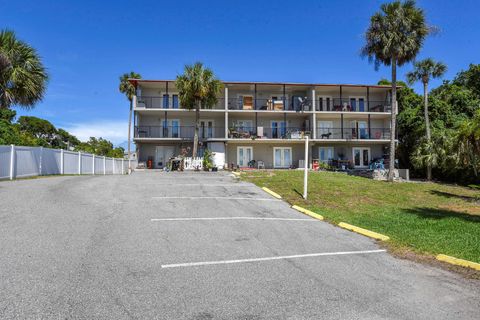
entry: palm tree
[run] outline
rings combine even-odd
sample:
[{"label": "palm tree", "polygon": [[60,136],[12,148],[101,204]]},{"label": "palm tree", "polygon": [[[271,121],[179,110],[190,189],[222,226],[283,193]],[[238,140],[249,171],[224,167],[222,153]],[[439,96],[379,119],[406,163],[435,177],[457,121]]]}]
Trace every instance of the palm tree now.
[{"label": "palm tree", "polygon": [[129,72],[131,73],[126,73],[121,76],[120,77],[119,91],[126,96],[130,103],[129,115],[128,130],[128,148],[127,146],[128,159],[130,159],[131,154],[131,150],[130,146],[131,142],[131,126],[133,107],[133,97],[136,93],[136,87],[127,79],[141,79],[141,75],[134,72]]},{"label": "palm tree", "polygon": [[423,10],[417,8],[414,0],[408,0],[404,1],[396,1],[381,5],[381,11],[376,13],[371,17],[369,26],[365,34],[365,39],[366,43],[362,50],[362,55],[368,57],[369,61],[374,62],[376,71],[381,64],[391,66],[392,86],[391,130],[390,147],[390,163],[388,177],[388,181],[393,181],[394,174],[395,148],[396,115],[397,111],[397,66],[401,66],[411,61],[415,58],[423,44],[426,37],[430,32],[430,30],[426,23]]},{"label": "palm tree", "polygon": [[[431,142],[431,136],[429,119],[428,110],[428,85],[431,78],[438,78],[443,76],[447,69],[446,65],[441,62],[435,62],[432,58],[428,58],[423,60],[415,62],[414,65],[414,70],[410,72],[406,75],[408,83],[411,85],[418,81],[422,81],[423,85],[424,93],[424,111],[426,131],[426,136],[427,142]],[[432,166],[427,162],[427,179],[429,182],[432,178]]]},{"label": "palm tree", "polygon": [[45,68],[42,63],[41,59],[36,50],[23,41],[17,39],[13,31],[3,29],[0,33],[0,109],[6,109],[16,105],[28,109],[33,108],[36,103],[41,101],[45,93],[48,76]]},{"label": "palm tree", "polygon": [[176,77],[176,86],[179,92],[179,99],[182,106],[183,107],[191,110],[195,108],[196,114],[194,140],[192,156],[197,157],[198,141],[198,136],[200,117],[200,108],[210,108],[218,102],[217,95],[221,92],[222,84],[215,76],[212,70],[205,67],[201,62],[197,62],[193,65],[186,65],[184,69],[184,73]]}]

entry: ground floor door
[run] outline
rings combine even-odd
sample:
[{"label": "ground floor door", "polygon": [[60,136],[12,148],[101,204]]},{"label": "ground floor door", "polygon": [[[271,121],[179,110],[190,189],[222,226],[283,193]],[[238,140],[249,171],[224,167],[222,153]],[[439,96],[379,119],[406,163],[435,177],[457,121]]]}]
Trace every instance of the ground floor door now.
[{"label": "ground floor door", "polygon": [[291,166],[292,162],[292,148],[290,147],[275,147],[274,150],[274,156],[273,154],[274,160],[274,168],[288,168]]},{"label": "ground floor door", "polygon": [[364,168],[369,166],[371,156],[370,152],[370,148],[357,147],[353,147],[355,148],[352,148],[352,156],[355,169],[356,168]]},{"label": "ground floor door", "polygon": [[168,160],[174,156],[175,152],[175,146],[157,146],[156,148],[155,159],[155,163],[154,167],[157,168],[162,168],[167,165]]},{"label": "ground floor door", "polygon": [[239,147],[241,146],[237,147],[237,165],[241,167],[247,167],[249,162],[252,160],[253,160],[253,147]]}]

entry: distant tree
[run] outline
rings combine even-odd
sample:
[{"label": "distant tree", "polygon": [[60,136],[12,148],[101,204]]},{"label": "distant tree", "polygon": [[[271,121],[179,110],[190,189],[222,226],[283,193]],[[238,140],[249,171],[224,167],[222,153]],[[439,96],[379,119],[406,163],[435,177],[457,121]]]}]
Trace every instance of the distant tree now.
[{"label": "distant tree", "polygon": [[388,180],[393,181],[395,157],[396,118],[397,100],[397,66],[401,66],[413,60],[417,55],[430,31],[426,23],[423,10],[416,7],[415,1],[411,0],[407,0],[403,2],[399,1],[383,4],[380,12],[375,13],[370,20],[370,24],[365,34],[365,45],[362,49],[362,55],[368,57],[369,61],[373,61],[377,70],[381,64],[391,67],[392,79],[391,83],[392,87],[391,133],[390,146],[390,169],[388,175]]},{"label": "distant tree", "polygon": [[467,167],[471,167],[474,173],[474,174],[478,184],[480,182],[478,180],[480,172],[480,110],[479,108],[473,118],[464,121],[459,125],[457,136],[456,147],[459,157],[461,165]]},{"label": "distant tree", "polygon": [[81,143],[79,139],[65,130],[60,128],[58,129],[57,130],[57,136],[56,147],[69,150],[74,148]]},{"label": "distant tree", "polygon": [[131,73],[126,73],[121,76],[120,77],[119,91],[126,96],[130,103],[129,115],[128,128],[128,144],[127,148],[128,152],[128,159],[130,159],[131,155],[130,144],[131,146],[131,127],[133,108],[133,98],[136,93],[136,87],[129,82],[128,79],[141,79],[141,75],[134,72],[129,72]]},{"label": "distant tree", "polygon": [[184,69],[184,73],[176,77],[176,86],[179,92],[179,97],[182,107],[192,110],[195,109],[196,113],[195,129],[192,156],[197,157],[198,143],[199,139],[198,137],[200,121],[200,109],[205,108],[212,108],[218,101],[217,97],[221,90],[222,84],[215,76],[212,70],[206,67],[200,62],[198,62],[193,65],[186,65]]},{"label": "distant tree", "polygon": [[[428,104],[428,86],[430,79],[442,77],[445,73],[447,69],[446,65],[441,62],[435,62],[432,58],[428,58],[423,60],[415,62],[414,65],[414,70],[410,72],[406,75],[408,83],[412,86],[416,81],[420,81],[423,83],[424,99],[424,111],[426,134],[426,139],[429,145],[431,141],[430,123],[429,119]],[[427,179],[429,182],[432,178],[432,166],[430,162],[427,162]]]},{"label": "distant tree", "polygon": [[53,141],[57,138],[57,130],[54,125],[47,120],[31,116],[22,116],[18,119],[18,123],[20,130],[28,133],[32,135],[38,139],[46,142],[41,144],[44,146],[51,146]]},{"label": "distant tree", "polygon": [[48,76],[40,57],[34,48],[22,41],[17,39],[13,31],[3,30],[0,33],[0,109],[10,108],[15,105],[28,109],[32,108],[37,102],[41,101],[45,92]]},{"label": "distant tree", "polygon": [[120,147],[114,148],[112,143],[106,139],[100,138],[91,137],[87,142],[82,142],[78,144],[76,150],[94,154],[96,155],[103,156],[119,158],[124,158],[124,149]]},{"label": "distant tree", "polygon": [[460,86],[466,87],[466,88],[471,90],[479,99],[480,97],[480,64],[470,64],[468,70],[459,72],[453,82],[453,84]]}]

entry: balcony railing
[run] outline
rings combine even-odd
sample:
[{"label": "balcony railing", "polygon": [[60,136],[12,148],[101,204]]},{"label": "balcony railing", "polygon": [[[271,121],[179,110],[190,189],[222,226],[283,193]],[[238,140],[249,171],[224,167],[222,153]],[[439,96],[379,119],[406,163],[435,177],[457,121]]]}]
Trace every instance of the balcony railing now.
[{"label": "balcony railing", "polygon": [[[192,139],[194,138],[195,128],[194,126],[135,126],[134,130],[134,134],[135,138],[165,138]],[[225,132],[223,127],[199,127],[199,139],[203,140],[205,139],[220,138],[224,138]]]},{"label": "balcony railing", "polygon": [[317,128],[317,139],[359,139],[374,140],[390,139],[390,128],[342,128],[323,128]]},{"label": "balcony railing", "polygon": [[229,138],[232,139],[302,139],[307,135],[311,137],[311,132],[300,127],[238,127],[234,128],[229,128]]},{"label": "balcony railing", "polygon": [[362,99],[348,99],[332,98],[334,99],[319,98],[316,102],[316,111],[327,111],[350,112],[390,112],[391,108],[390,104],[385,101],[381,101]]},{"label": "balcony railing", "polygon": [[[157,109],[183,109],[177,95],[173,96],[145,96],[137,97],[137,101],[136,108]],[[225,109],[224,103],[224,99],[218,99],[218,103],[208,109]]]},{"label": "balcony railing", "polygon": [[278,98],[280,99],[256,99],[249,97],[242,96],[238,98],[228,98],[228,110],[251,110],[286,111],[312,111],[312,100],[295,96],[288,99]]}]

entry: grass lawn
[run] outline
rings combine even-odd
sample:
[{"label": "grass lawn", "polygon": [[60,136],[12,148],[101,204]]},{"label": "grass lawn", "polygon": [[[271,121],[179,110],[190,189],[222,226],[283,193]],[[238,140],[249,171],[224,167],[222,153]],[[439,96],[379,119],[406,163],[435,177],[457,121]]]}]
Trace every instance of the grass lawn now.
[{"label": "grass lawn", "polygon": [[296,204],[323,215],[326,220],[337,223],[342,221],[387,235],[391,238],[390,245],[397,249],[407,248],[418,253],[437,254],[441,253],[480,263],[480,191],[463,187],[433,183],[390,183],[330,172],[309,172],[309,189],[308,200],[303,200],[303,171],[292,170],[284,171],[253,171],[242,174],[242,179],[252,182],[261,187],[265,186],[280,194],[289,203]]}]

